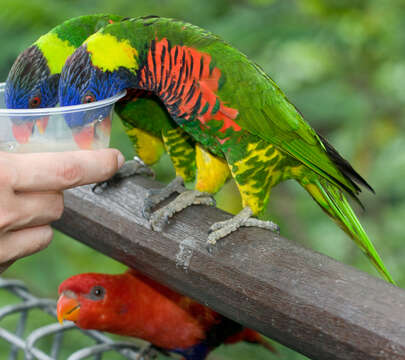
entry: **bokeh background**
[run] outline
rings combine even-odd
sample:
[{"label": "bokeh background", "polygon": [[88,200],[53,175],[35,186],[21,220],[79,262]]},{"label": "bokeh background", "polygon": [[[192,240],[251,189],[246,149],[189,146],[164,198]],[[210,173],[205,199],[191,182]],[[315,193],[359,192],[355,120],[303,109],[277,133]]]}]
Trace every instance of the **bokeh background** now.
[{"label": "bokeh background", "polygon": [[[366,207],[365,213],[358,209],[360,220],[379,251],[388,268],[401,287],[405,286],[405,251],[404,232],[405,210],[405,131],[404,127],[405,81],[405,4],[400,0],[242,0],[152,0],[144,1],[122,0],[64,0],[0,0],[0,81],[4,81],[11,66],[18,53],[35,41],[38,37],[66,19],[83,14],[106,12],[128,16],[157,15],[177,18],[196,24],[221,36],[263,67],[304,115],[305,119],[334,145],[374,187],[376,195],[365,192],[361,197]],[[269,217],[281,225],[281,235],[376,276],[376,272],[368,261],[343,232],[338,229],[311,199],[295,182],[285,182],[273,191],[269,208]],[[77,273],[92,271],[116,273],[125,269],[122,265],[57,232],[54,241],[45,251],[17,262],[3,276],[24,280],[35,293],[41,296],[56,298],[58,284],[65,278]],[[212,354],[212,359],[270,359],[267,353],[247,344],[219,348]],[[117,117],[112,136],[112,145],[121,149],[128,159],[134,155]],[[225,198],[234,212],[240,205],[234,186],[231,182],[218,196],[220,206]],[[156,166],[160,180],[167,181],[174,175],[170,161],[166,158]],[[304,357],[280,346],[281,359],[304,359]],[[9,300],[1,298],[0,306]]]}]

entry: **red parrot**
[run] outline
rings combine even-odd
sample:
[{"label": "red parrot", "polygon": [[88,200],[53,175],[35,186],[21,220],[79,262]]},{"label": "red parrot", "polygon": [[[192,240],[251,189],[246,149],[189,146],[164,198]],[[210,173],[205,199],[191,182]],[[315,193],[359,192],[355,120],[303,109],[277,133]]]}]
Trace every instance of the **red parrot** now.
[{"label": "red parrot", "polygon": [[130,269],[123,274],[115,275],[92,273],[81,274],[71,277],[63,282],[59,288],[60,296],[57,305],[58,321],[69,320],[74,321],[79,328],[86,329],[94,329],[144,339],[160,349],[181,354],[187,360],[204,360],[210,351],[222,344],[228,344],[244,341],[261,345],[272,352],[277,352],[260,334],[237,323],[186,296],[180,294],[134,270]]}]

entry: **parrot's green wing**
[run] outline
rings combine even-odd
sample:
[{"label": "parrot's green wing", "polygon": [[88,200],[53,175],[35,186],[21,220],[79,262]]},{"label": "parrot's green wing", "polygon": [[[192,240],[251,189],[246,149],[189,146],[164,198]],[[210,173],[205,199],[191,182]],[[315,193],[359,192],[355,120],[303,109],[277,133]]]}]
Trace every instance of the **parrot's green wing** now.
[{"label": "parrot's green wing", "polygon": [[[360,189],[355,182],[365,186],[372,190],[371,188],[336,151],[333,147],[321,138],[305,121],[299,112],[269,76],[264,73],[259,67],[242,56],[242,61],[233,62],[235,66],[232,70],[232,75],[228,74],[227,78],[241,77],[236,82],[244,85],[232,89],[232,97],[240,116],[236,120],[239,126],[251,133],[256,135],[272,144],[276,145],[279,149],[287,153],[333,183],[354,195],[359,193]],[[262,96],[249,96],[248,89],[252,89],[253,85],[256,92]],[[248,78],[256,77],[251,83]],[[228,92],[225,85],[223,91]]]}]

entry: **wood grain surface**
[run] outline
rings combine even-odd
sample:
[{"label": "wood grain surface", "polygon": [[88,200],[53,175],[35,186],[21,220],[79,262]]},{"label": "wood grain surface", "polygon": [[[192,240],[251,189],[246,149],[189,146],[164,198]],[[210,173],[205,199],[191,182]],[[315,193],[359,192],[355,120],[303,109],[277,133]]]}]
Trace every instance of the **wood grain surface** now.
[{"label": "wood grain surface", "polygon": [[260,332],[304,354],[312,359],[385,359],[390,360],[405,359],[405,292],[385,282],[265,230],[253,228],[244,228],[230,235],[219,244],[213,253],[207,252],[205,243],[209,226],[216,221],[227,219],[231,216],[220,210],[203,206],[192,206],[174,217],[161,233],[150,230],[147,221],[143,218],[141,210],[147,191],[162,185],[150,179],[138,176],[110,188],[99,194],[94,194],[89,186],[79,187],[65,192],[65,212],[54,227],[82,242],[119,261],[142,271],[151,277],[207,305],[228,317]]}]

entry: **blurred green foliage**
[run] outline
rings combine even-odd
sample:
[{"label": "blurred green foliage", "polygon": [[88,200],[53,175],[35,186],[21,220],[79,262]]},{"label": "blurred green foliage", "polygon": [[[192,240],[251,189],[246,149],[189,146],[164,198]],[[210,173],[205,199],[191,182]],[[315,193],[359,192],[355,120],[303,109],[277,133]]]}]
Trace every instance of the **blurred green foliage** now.
[{"label": "blurred green foliage", "polygon": [[[358,211],[362,223],[381,254],[388,268],[401,286],[405,287],[405,251],[403,222],[405,218],[405,133],[404,128],[405,80],[405,43],[402,32],[405,27],[405,3],[400,0],[206,0],[154,0],[142,1],[120,0],[61,0],[2,0],[0,16],[0,80],[4,80],[17,54],[54,26],[66,19],[83,14],[106,12],[130,16],[153,14],[181,19],[203,27],[219,35],[253,59],[275,80],[314,128],[326,135],[331,142],[375,188],[376,196],[366,192],[361,198],[366,207],[366,212]],[[280,185],[272,194],[269,210],[270,217],[280,224],[282,235],[348,264],[376,275],[372,266],[345,234],[339,230],[296,183],[288,182]],[[86,271],[121,272],[124,266],[58,233],[53,242],[45,251],[15,263],[4,275],[23,279],[38,295],[56,297],[58,284],[68,276]],[[272,358],[265,353],[247,344],[221,348],[212,355],[216,359]],[[133,155],[133,151],[117,119],[113,128],[112,145],[121,149],[128,159]],[[219,204],[230,203],[228,210],[236,211],[240,203],[234,186],[231,182],[218,196]],[[161,181],[168,181],[174,173],[166,157],[157,167]],[[280,347],[283,359],[304,359],[301,355]]]}]

